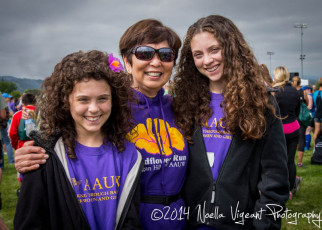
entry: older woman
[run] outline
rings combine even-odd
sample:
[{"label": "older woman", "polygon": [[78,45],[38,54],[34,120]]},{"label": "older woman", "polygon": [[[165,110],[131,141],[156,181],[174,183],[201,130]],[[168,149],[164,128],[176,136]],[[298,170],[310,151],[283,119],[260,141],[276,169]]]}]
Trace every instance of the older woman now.
[{"label": "older woman", "polygon": [[137,126],[128,135],[129,140],[133,142],[142,155],[145,162],[145,166],[142,172],[141,179],[141,196],[140,218],[144,229],[183,229],[185,225],[185,219],[183,215],[176,218],[168,218],[165,213],[179,213],[183,209],[184,203],[180,196],[180,192],[184,182],[188,158],[188,150],[186,141],[174,122],[174,117],[171,106],[172,102],[170,96],[165,96],[163,86],[169,81],[181,43],[180,39],[175,32],[158,21],[151,19],[147,19],[138,22],[128,28],[121,38],[119,44],[119,49],[125,63],[125,67],[132,78],[132,87],[136,94],[138,100],[138,104],[132,104],[132,113],[135,117]]}]

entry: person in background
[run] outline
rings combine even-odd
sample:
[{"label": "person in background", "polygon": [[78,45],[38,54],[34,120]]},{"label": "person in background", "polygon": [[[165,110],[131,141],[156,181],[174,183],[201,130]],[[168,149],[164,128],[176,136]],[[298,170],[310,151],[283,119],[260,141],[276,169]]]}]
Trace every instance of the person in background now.
[{"label": "person in background", "polygon": [[3,93],[2,95],[6,101],[10,110],[11,110],[13,114],[17,111],[16,110],[14,100],[11,95],[7,93]]},{"label": "person in background", "polygon": [[[11,142],[12,146],[14,149],[18,149],[23,146],[24,143],[31,139],[22,140],[19,137],[19,125],[22,118],[22,111],[20,110],[14,114],[11,125],[9,129],[9,135]],[[33,94],[27,93],[26,93],[22,95],[22,107],[28,109],[29,114],[30,113],[35,114],[36,108],[36,98]],[[34,118],[35,115],[30,116]]]},{"label": "person in background", "polygon": [[4,153],[7,154],[8,158],[8,162],[9,164],[13,164],[14,162],[14,154],[13,149],[11,145],[10,140],[8,136],[8,129],[9,121],[11,118],[13,114],[12,106],[12,102],[11,100],[12,96],[7,93],[3,93],[2,95],[8,105],[6,109],[6,119],[3,119],[0,125],[0,130],[2,138],[3,145],[0,146],[5,150]]},{"label": "person in background", "polygon": [[[301,177],[296,177],[296,168],[294,160],[299,139],[300,131],[300,126],[298,118],[300,111],[301,100],[298,91],[293,87],[289,81],[289,72],[287,68],[283,66],[279,66],[274,69],[274,87],[278,89],[278,92],[275,93],[275,97],[280,109],[281,116],[283,124],[283,128],[286,141],[288,161],[289,182],[291,191],[290,192],[290,200],[295,194],[302,179]],[[296,190],[292,189],[296,187]]]},{"label": "person in background", "polygon": [[[17,150],[21,147],[22,147],[25,142],[30,140],[31,139],[27,136],[25,131],[20,129],[25,129],[25,124],[21,125],[21,122],[25,122],[26,121],[20,119],[22,119],[22,110],[21,110],[17,112],[16,112],[12,118],[12,121],[8,131],[11,142],[12,147]],[[22,95],[22,106],[30,111],[28,112],[34,115],[31,117],[35,117],[36,105],[36,97],[32,94],[26,93]],[[20,184],[21,186],[21,177],[19,173],[19,171],[17,177]],[[18,188],[17,191],[17,195],[21,194],[20,193],[20,188]]]},{"label": "person in background", "polygon": [[[304,85],[301,89],[306,95],[307,93],[308,103],[307,107],[311,112],[314,119],[315,111],[315,107],[313,101],[312,87],[309,85],[305,86]],[[312,126],[314,129],[314,120],[313,118],[311,123],[307,128],[305,132],[305,146],[304,151],[309,150],[311,146],[311,138]],[[298,164],[303,165],[302,161],[303,157],[303,154],[299,154],[298,157]]]},{"label": "person in background", "polygon": [[322,115],[322,104],[320,99],[322,98],[322,76],[318,81],[319,89],[314,92],[313,97],[313,102],[315,107],[314,126],[313,142],[313,146],[315,146],[315,142],[316,138],[320,135],[321,131]]},{"label": "person in background", "polygon": [[[5,100],[1,94],[0,95],[0,123],[3,120],[7,121],[7,111],[6,109],[8,106]],[[4,166],[4,154],[2,148],[2,136],[0,132],[0,151],[0,185],[1,187],[2,178],[2,174]],[[0,195],[0,210],[2,209],[2,205],[1,192]]]},{"label": "person in background", "polygon": [[298,76],[294,76],[291,81],[291,85],[298,90],[300,94],[301,100],[302,101],[307,105],[308,105],[308,101],[307,94],[306,92],[301,92],[301,78]]},{"label": "person in background", "polygon": [[16,111],[20,111],[22,108],[22,94],[20,97],[15,99],[15,105]]},{"label": "person in background", "polygon": [[[174,86],[173,91],[176,95],[173,105],[176,117],[176,122],[189,142],[189,148],[190,152],[186,180],[183,190],[183,197],[190,211],[186,229],[281,229],[281,218],[273,219],[266,205],[274,204],[284,207],[289,195],[289,190],[286,149],[281,120],[277,117],[278,107],[273,97],[267,90],[260,72],[260,67],[242,34],[232,21],[219,15],[211,15],[200,19],[189,28],[185,37],[177,70],[173,80]],[[261,210],[266,214],[260,219],[242,219],[236,215],[237,208],[240,213],[255,214]],[[240,221],[241,225],[235,224]]]},{"label": "person in background", "polygon": [[[305,135],[307,127],[308,126],[304,125],[300,120],[299,122],[300,126],[298,144],[298,149],[297,147],[299,159],[302,159],[304,154],[305,142]],[[296,88],[297,89],[300,96],[300,100],[301,104],[303,101],[308,107],[309,101],[308,97],[306,92],[302,90],[301,89],[301,78],[300,80],[299,76],[294,76],[292,79],[292,86]],[[302,167],[304,166],[302,162],[298,162],[297,165],[298,167]]]},{"label": "person in background", "polygon": [[133,127],[131,112],[128,106],[128,100],[133,97],[130,88],[130,82],[119,61],[113,55],[94,50],[87,52],[80,51],[68,55],[57,64],[52,75],[44,80],[42,93],[39,97],[40,125],[40,131],[31,133],[36,145],[43,147],[50,156],[46,165],[24,175],[13,224],[15,229],[78,229],[141,229],[138,212],[140,199],[139,192],[139,179],[143,164],[142,157],[133,144],[125,140],[129,127]]},{"label": "person in background", "polygon": [[266,65],[265,64],[261,64],[260,67],[261,77],[262,75],[266,86],[271,87],[272,87],[273,83],[273,80],[269,73],[269,71]]}]

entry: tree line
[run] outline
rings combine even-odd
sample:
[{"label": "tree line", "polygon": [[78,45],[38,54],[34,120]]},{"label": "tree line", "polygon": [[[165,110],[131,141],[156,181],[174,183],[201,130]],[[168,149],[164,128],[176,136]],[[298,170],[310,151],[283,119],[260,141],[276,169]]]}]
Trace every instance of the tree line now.
[{"label": "tree line", "polygon": [[[8,82],[3,80],[1,81],[0,82],[0,92],[2,93],[6,93],[10,94],[13,98],[19,98],[22,94],[21,92],[17,90],[17,85],[15,83],[11,82]],[[39,95],[40,91],[39,89],[28,89],[23,92],[24,93],[30,93],[35,95]]]}]

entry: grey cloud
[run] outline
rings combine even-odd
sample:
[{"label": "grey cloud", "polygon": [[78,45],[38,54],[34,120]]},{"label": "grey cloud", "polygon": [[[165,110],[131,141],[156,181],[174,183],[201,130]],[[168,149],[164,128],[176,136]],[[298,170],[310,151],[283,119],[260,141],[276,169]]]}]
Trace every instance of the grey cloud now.
[{"label": "grey cloud", "polygon": [[114,53],[118,56],[118,41],[124,31],[135,22],[144,18],[156,18],[172,28],[183,38],[188,27],[199,18],[212,14],[219,14],[231,19],[240,29],[253,50],[259,62],[268,64],[269,58],[266,51],[274,51],[275,53],[272,57],[272,68],[281,65],[285,65],[292,71],[300,72],[300,31],[292,26],[297,22],[306,22],[310,27],[304,31],[304,52],[307,57],[304,63],[304,75],[321,76],[322,50],[321,40],[322,34],[322,17],[320,11],[322,7],[322,1],[316,0],[285,0],[281,1],[273,0],[201,0],[197,1],[191,0],[136,1],[124,0],[71,1],[55,0],[50,1],[42,0],[15,0],[13,1],[1,1],[0,6],[0,75],[10,75],[19,77],[44,78],[51,73],[56,63],[69,53],[81,50],[97,49]]}]

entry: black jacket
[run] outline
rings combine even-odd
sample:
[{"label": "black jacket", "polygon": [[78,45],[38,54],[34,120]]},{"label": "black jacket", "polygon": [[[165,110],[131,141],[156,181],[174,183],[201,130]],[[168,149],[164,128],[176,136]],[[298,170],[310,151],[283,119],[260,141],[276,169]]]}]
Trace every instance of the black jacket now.
[{"label": "black jacket", "polygon": [[[190,153],[186,181],[183,190],[183,196],[186,203],[186,212],[189,212],[189,218],[187,222],[187,228],[190,229],[198,226],[202,224],[206,224],[221,230],[227,229],[231,230],[236,229],[280,229],[281,225],[281,217],[275,220],[269,208],[277,210],[285,210],[285,204],[289,196],[289,190],[286,145],[281,120],[275,118],[270,112],[267,116],[267,129],[262,139],[258,140],[244,140],[238,135],[234,135],[226,157],[224,161],[216,181],[214,181],[208,161],[201,127],[196,127],[193,137],[193,144],[190,144]],[[247,215],[252,218],[242,218],[242,214]]]},{"label": "black jacket", "polygon": [[[279,106],[283,124],[287,124],[293,122],[298,119],[299,113],[300,113],[301,99],[300,94],[296,88],[294,88],[288,81],[284,87],[277,89],[279,90],[275,93],[275,97],[277,102]],[[303,97],[304,99],[304,94]]]},{"label": "black jacket", "polygon": [[[64,145],[59,137],[53,137],[47,143],[35,137],[35,145],[43,147],[50,156],[46,163],[36,170],[30,172],[23,175],[23,181],[16,209],[14,221],[14,226],[15,230],[24,229],[52,229],[81,230],[90,229],[88,222],[65,170],[58,149],[64,150]],[[124,186],[119,203],[118,211],[121,205],[120,215],[117,214],[116,229],[142,229],[139,220],[139,209],[140,201],[139,180],[143,165],[142,157],[139,154],[137,162],[133,167],[134,168],[131,183]],[[126,194],[125,198],[122,193]]]}]

